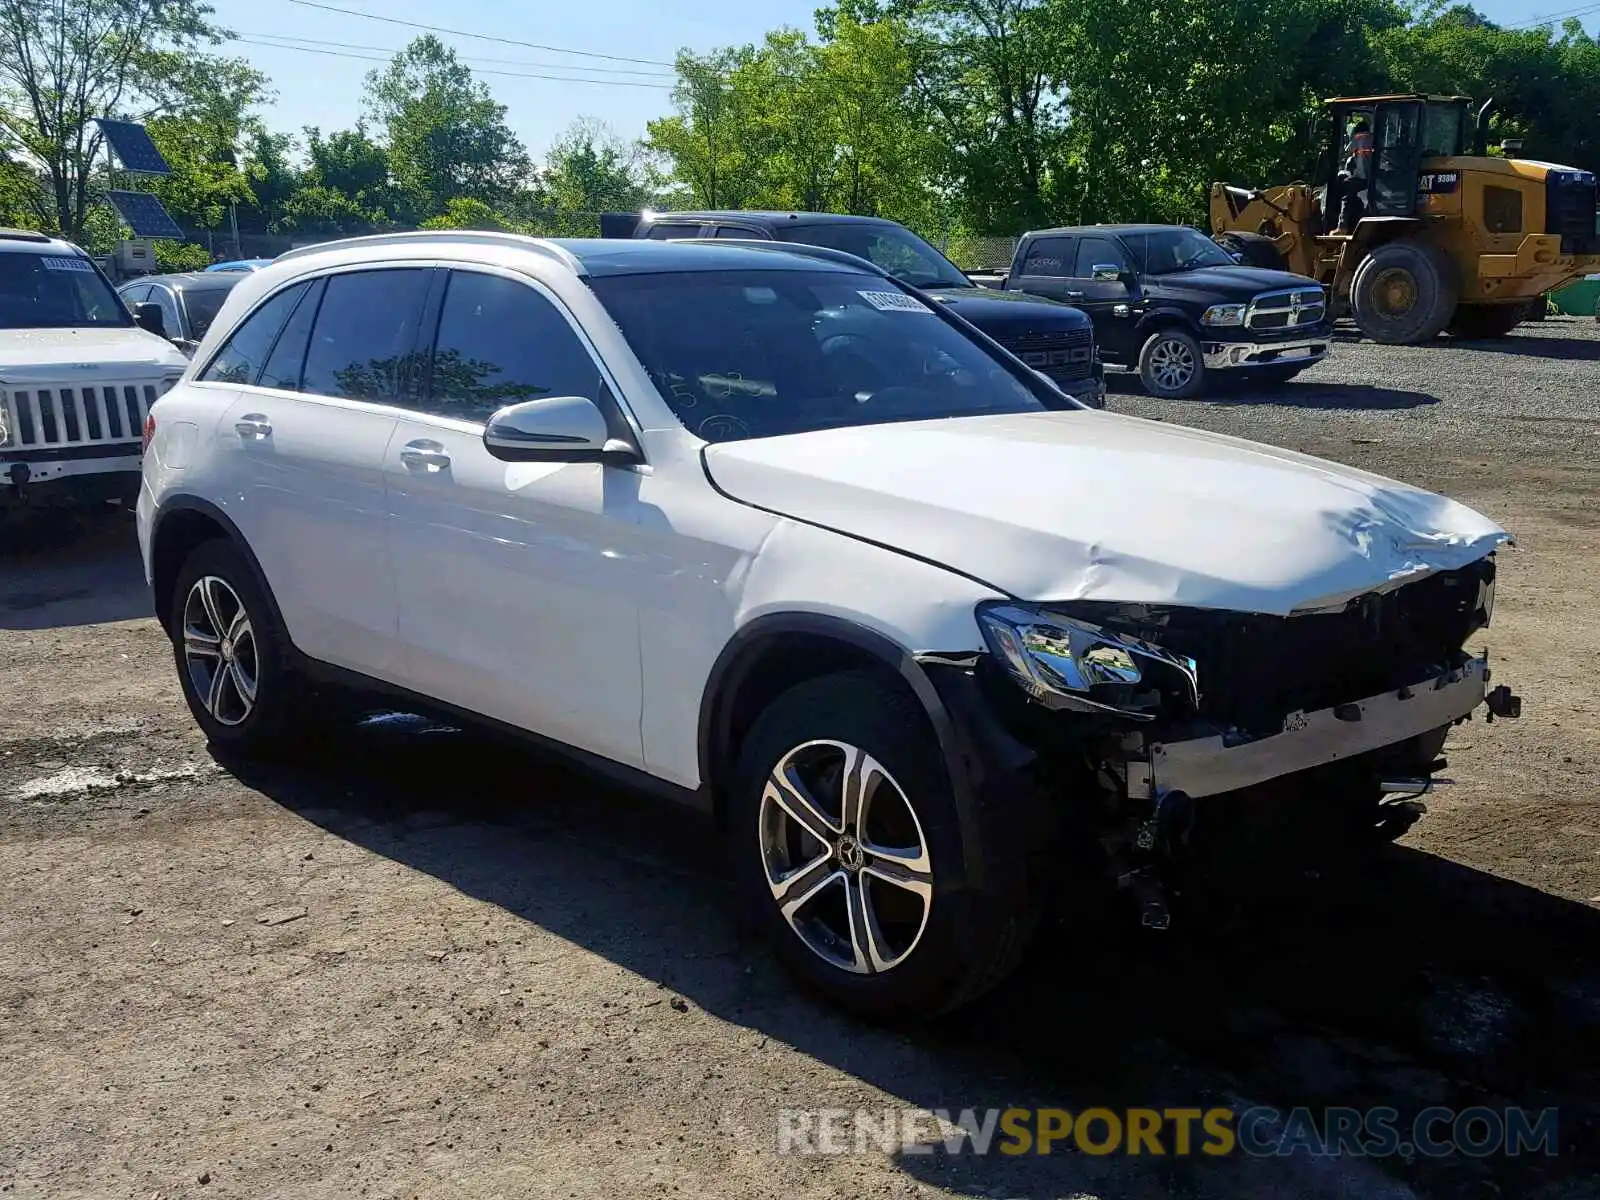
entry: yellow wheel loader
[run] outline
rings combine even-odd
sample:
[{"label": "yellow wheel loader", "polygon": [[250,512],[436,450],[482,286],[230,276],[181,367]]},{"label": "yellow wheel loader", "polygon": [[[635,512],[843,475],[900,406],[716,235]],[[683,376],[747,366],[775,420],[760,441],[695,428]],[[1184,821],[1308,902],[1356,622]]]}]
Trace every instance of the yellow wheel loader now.
[{"label": "yellow wheel loader", "polygon": [[1336,316],[1351,316],[1363,334],[1379,343],[1412,344],[1427,342],[1445,330],[1462,337],[1499,337],[1509,332],[1547,292],[1600,269],[1600,237],[1596,221],[1596,177],[1589,171],[1514,157],[1521,144],[1503,142],[1507,157],[1488,156],[1485,148],[1489,103],[1475,113],[1469,97],[1413,94],[1329,99],[1333,125],[1315,179],[1256,190],[1217,182],[1210,192],[1213,237],[1244,262],[1282,268],[1315,278],[1328,289]]}]

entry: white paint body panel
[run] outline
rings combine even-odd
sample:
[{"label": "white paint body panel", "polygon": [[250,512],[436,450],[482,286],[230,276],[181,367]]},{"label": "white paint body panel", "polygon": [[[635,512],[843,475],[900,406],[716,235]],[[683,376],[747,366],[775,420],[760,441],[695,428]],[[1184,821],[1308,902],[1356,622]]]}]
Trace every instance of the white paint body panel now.
[{"label": "white paint body panel", "polygon": [[1019,598],[1042,601],[1107,600],[1283,614],[1317,608],[1480,559],[1508,537],[1499,526],[1460,504],[1402,483],[1312,457],[1198,430],[1097,412],[1023,414],[825,431],[711,446],[705,456],[717,485],[740,500],[904,550],[978,577]]}]

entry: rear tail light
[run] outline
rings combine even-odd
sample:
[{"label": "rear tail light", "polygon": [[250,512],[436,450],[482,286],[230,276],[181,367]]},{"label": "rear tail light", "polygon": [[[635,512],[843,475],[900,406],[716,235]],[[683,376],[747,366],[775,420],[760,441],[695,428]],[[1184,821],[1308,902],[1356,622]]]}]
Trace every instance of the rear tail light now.
[{"label": "rear tail light", "polygon": [[143,430],[142,437],[141,453],[147,452],[155,433],[156,427],[155,415],[151,413],[147,415]]}]

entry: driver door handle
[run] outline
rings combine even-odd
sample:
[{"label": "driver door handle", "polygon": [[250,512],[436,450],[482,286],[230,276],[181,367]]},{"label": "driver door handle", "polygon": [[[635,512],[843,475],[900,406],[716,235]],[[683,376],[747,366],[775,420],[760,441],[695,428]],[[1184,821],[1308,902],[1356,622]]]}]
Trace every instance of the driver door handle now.
[{"label": "driver door handle", "polygon": [[272,431],[272,425],[265,415],[257,413],[243,415],[235,424],[236,433],[245,440],[261,440],[270,436]]},{"label": "driver door handle", "polygon": [[438,473],[448,468],[452,460],[441,443],[424,438],[405,443],[400,454],[401,461],[408,470],[424,473]]},{"label": "driver door handle", "polygon": [[1065,293],[1066,298],[1070,300],[1084,298],[1085,293],[1080,290],[1072,290],[1068,289]]}]

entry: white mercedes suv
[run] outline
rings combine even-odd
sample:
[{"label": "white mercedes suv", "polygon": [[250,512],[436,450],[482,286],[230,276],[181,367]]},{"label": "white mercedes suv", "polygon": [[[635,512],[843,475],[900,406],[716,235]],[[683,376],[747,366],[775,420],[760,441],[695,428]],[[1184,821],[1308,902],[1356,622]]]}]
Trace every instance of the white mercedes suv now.
[{"label": "white mercedes suv", "polygon": [[318,720],[311,696],[337,687],[554,742],[587,763],[708,810],[725,831],[743,902],[799,976],[839,1002],[880,1015],[946,1011],[1000,978],[1025,946],[1046,889],[1079,851],[1128,889],[1146,926],[1168,923],[1167,883],[1204,840],[1190,836],[1241,796],[1320,813],[1359,840],[1394,835],[1415,819],[1448,730],[1482,704],[1510,716],[1520,704],[1463,645],[1490,617],[1499,527],[1454,502],[1374,475],[1235,439],[1083,409],[953,314],[848,254],[791,246],[544,240],[463,232],[376,236],[294,251],[237,285],[178,386],[153,407],[137,515],[146,571],[193,715],[213,743],[243,753],[280,745]]}]

